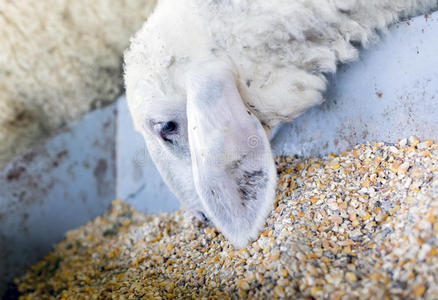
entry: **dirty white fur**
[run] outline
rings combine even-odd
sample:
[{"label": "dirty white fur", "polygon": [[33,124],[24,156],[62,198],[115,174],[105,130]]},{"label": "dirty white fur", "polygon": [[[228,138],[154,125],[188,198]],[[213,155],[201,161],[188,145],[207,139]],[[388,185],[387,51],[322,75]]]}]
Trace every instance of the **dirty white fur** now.
[{"label": "dirty white fur", "polygon": [[[257,168],[264,168],[269,178],[269,184],[260,189],[264,192],[253,197],[257,205],[239,209],[240,202],[231,196],[219,199],[239,212],[235,214],[217,208],[213,197],[206,195],[206,187],[210,181],[221,183],[223,194],[231,195],[227,189],[233,189],[233,185],[223,184],[234,177],[226,169],[224,160],[214,166],[222,170],[219,176],[210,170],[214,165],[206,163],[201,170],[197,162],[207,150],[211,158],[223,154],[223,142],[239,144],[241,159],[250,149],[240,141],[254,134],[262,145],[259,155],[264,158],[270,152],[267,140],[257,131],[259,120],[269,135],[270,129],[279,122],[293,119],[309,108],[323,101],[322,94],[326,88],[326,74],[335,72],[338,64],[352,61],[358,58],[357,46],[366,46],[377,40],[380,32],[385,32],[390,24],[402,18],[427,12],[437,7],[437,0],[298,0],[294,1],[284,0],[190,0],[180,1],[162,0],[153,15],[132,41],[130,50],[126,54],[125,80],[128,101],[137,129],[143,133],[152,157],[165,180],[191,213],[206,215],[236,246],[242,246],[256,236],[272,206],[274,196],[270,189],[276,177],[269,170],[273,165],[272,161],[251,161],[253,174]],[[162,121],[176,120],[180,130],[171,134],[174,144],[165,143],[149,126],[151,119]],[[248,118],[241,122],[232,119],[246,114],[238,105],[239,100],[258,120]],[[189,128],[196,120],[198,131]],[[207,101],[203,111],[197,104]],[[243,219],[247,225],[242,225],[238,218]],[[229,104],[226,95],[232,95]],[[218,90],[213,94],[209,90]],[[233,93],[235,88],[239,95]]]},{"label": "dirty white fur", "polygon": [[48,137],[63,125],[76,119],[84,113],[94,108],[115,100],[122,90],[122,52],[127,46],[131,35],[139,29],[155,5],[156,0],[131,0],[121,1],[101,0],[85,1],[49,0],[39,1],[17,0],[10,1],[0,0],[0,166],[11,158],[23,152],[40,139]]}]

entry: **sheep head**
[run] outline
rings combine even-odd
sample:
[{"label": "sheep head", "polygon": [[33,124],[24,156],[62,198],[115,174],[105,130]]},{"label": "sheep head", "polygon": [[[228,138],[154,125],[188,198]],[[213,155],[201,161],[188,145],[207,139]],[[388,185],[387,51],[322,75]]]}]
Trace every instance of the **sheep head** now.
[{"label": "sheep head", "polygon": [[276,181],[276,170],[266,132],[258,119],[245,105],[240,95],[233,65],[225,57],[215,54],[209,49],[193,49],[175,46],[179,37],[165,33],[166,26],[153,26],[155,19],[151,18],[149,22],[132,41],[131,48],[125,55],[125,78],[128,104],[137,130],[143,135],[150,155],[164,180],[181,202],[183,207],[201,220],[210,221],[237,247],[244,247],[250,240],[255,239],[273,205]]}]

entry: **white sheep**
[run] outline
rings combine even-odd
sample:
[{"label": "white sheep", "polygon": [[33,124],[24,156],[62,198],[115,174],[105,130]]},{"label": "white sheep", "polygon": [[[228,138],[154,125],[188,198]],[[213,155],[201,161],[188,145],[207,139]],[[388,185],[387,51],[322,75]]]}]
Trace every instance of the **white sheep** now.
[{"label": "white sheep", "polygon": [[123,82],[121,69],[122,61],[122,51],[128,46],[129,38],[140,27],[155,5],[156,0],[126,0],[122,1],[100,0],[89,1],[85,0],[40,0],[36,1],[20,0],[0,1],[0,166],[13,157],[22,153],[35,142],[52,134],[63,125],[77,118],[91,109],[112,101],[122,92]]},{"label": "white sheep", "polygon": [[188,211],[202,220],[210,220],[236,247],[242,247],[256,237],[273,205],[275,193],[276,173],[268,139],[271,128],[279,122],[292,120],[307,109],[322,102],[326,84],[325,75],[336,71],[337,64],[349,62],[358,58],[357,46],[365,46],[378,39],[379,32],[387,31],[388,25],[402,18],[430,11],[437,7],[437,0],[295,0],[189,0],[181,1],[162,0],[148,21],[132,40],[130,49],[125,53],[125,79],[128,103],[137,129],[143,134],[150,154],[164,179]]}]

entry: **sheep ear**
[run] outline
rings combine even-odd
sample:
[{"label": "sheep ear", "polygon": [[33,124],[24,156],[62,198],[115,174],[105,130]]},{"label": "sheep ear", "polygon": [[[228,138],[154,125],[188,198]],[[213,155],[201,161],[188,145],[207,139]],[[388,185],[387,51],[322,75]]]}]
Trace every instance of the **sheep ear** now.
[{"label": "sheep ear", "polygon": [[186,82],[187,94],[187,105],[188,133],[194,180],[195,186],[207,216],[233,245],[240,248],[245,246],[251,240],[257,238],[259,230],[263,227],[266,217],[272,209],[275,195],[276,170],[271,151],[269,141],[263,128],[259,121],[244,105],[239,93],[232,72],[205,68],[201,71],[194,71],[190,72]]}]

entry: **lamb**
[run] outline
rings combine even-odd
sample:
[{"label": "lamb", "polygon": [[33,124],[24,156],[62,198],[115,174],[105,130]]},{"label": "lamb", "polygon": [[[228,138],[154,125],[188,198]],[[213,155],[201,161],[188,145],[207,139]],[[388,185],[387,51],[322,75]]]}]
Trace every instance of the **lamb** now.
[{"label": "lamb", "polygon": [[50,0],[38,1],[17,0],[8,1],[1,0],[0,6],[0,165],[7,162],[13,157],[22,153],[40,139],[48,137],[65,124],[74,120],[89,110],[109,103],[122,93],[122,50],[128,46],[129,38],[140,27],[155,5],[156,0],[137,0],[115,1],[106,0],[84,1]]},{"label": "lamb", "polygon": [[237,247],[242,247],[256,237],[272,207],[275,195],[276,174],[268,138],[273,127],[280,122],[292,120],[311,107],[321,103],[326,86],[326,75],[335,72],[338,64],[350,62],[358,58],[358,47],[377,42],[380,32],[385,32],[390,24],[404,18],[437,9],[438,0],[334,0],[328,1],[306,0],[289,1],[285,0],[190,0],[180,1],[162,0],[151,17],[131,41],[131,45],[125,54],[125,81],[128,104],[137,130],[143,134],[150,154],[164,180],[179,199],[188,212],[202,220],[211,222]]}]

